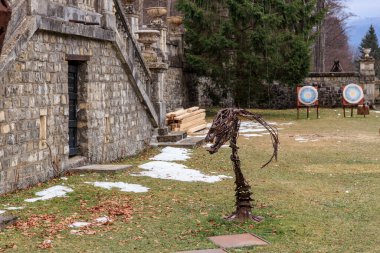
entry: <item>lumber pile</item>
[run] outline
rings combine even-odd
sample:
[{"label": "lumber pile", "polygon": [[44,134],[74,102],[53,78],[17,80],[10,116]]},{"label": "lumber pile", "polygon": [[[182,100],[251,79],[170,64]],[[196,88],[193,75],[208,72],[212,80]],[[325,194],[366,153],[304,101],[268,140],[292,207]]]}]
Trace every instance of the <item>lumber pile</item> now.
[{"label": "lumber pile", "polygon": [[187,109],[181,109],[176,111],[170,112],[166,114],[166,125],[173,131],[185,131],[190,134],[203,129],[206,128],[206,124],[205,115],[206,117],[205,109],[201,109],[198,107],[192,107]]}]

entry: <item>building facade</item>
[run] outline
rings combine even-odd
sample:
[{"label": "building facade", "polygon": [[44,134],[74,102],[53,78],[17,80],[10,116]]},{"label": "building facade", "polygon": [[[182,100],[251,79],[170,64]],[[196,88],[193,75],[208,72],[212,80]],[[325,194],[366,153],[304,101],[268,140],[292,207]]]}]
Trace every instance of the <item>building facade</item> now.
[{"label": "building facade", "polygon": [[[131,5],[144,6],[142,1],[136,3],[117,0],[11,0],[5,2],[11,14],[4,33],[0,57],[0,194],[29,186],[58,175],[71,167],[89,163],[103,163],[118,160],[137,153],[146,148],[149,143],[155,128],[162,127],[166,108],[173,109],[186,103],[184,87],[182,85],[182,37],[178,29],[180,22],[168,26],[165,18],[168,14],[150,17],[145,25],[142,21],[147,13],[142,10],[131,9]],[[154,27],[150,26],[153,19],[163,21]]]}]

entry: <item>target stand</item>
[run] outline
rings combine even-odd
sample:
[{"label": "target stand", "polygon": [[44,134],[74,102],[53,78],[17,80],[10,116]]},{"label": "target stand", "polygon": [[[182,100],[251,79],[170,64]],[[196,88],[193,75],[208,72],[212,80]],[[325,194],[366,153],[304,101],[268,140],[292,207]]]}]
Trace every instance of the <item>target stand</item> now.
[{"label": "target stand", "polygon": [[297,89],[297,119],[299,119],[300,109],[306,107],[307,111],[307,118],[309,118],[309,112],[311,107],[316,108],[317,114],[317,120],[319,117],[319,110],[318,91],[318,87],[316,86],[298,86]]},{"label": "target stand", "polygon": [[[353,109],[357,107],[359,111],[360,106],[364,107],[361,109],[366,112],[367,107],[364,103],[364,95],[362,87],[356,84],[348,84],[350,85],[343,86],[342,102],[343,110],[343,114],[345,118],[346,116],[346,108],[350,108],[350,113],[352,118],[353,116]],[[365,115],[370,113],[362,113],[362,114],[365,118]]]}]

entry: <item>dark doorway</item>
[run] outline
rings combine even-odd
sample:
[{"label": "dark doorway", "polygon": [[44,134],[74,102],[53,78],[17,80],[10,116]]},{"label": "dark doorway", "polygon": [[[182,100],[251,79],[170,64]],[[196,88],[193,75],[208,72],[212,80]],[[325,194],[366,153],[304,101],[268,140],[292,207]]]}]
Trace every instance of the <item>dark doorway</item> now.
[{"label": "dark doorway", "polygon": [[79,66],[78,62],[72,61],[68,61],[68,85],[69,107],[69,156],[74,156],[78,154],[78,139],[77,135],[78,131],[77,125],[78,121],[77,115],[78,101],[78,74]]}]

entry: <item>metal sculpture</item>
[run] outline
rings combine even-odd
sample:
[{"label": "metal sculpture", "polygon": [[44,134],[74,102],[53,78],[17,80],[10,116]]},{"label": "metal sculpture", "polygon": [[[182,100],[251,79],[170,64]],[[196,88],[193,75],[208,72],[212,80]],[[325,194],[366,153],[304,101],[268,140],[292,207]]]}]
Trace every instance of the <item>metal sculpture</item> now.
[{"label": "metal sculpture", "polygon": [[341,65],[339,60],[334,60],[334,63],[330,71],[331,72],[343,72],[343,69]]},{"label": "metal sculpture", "polygon": [[240,118],[256,121],[257,122],[267,129],[270,134],[274,150],[272,155],[268,162],[264,164],[261,168],[263,168],[269,164],[274,158],[277,159],[278,146],[279,142],[277,129],[273,127],[263,120],[261,116],[242,109],[227,108],[219,111],[214,120],[204,141],[213,143],[213,145],[207,149],[212,154],[216,153],[220,148],[224,144],[228,141],[230,141],[230,146],[232,150],[231,160],[233,163],[233,167],[235,175],[236,211],[234,212],[225,219],[230,220],[238,220],[242,221],[249,220],[259,222],[264,218],[259,216],[254,216],[251,211],[253,207],[251,203],[253,199],[252,196],[251,187],[245,179],[241,170],[240,160],[238,154],[238,150],[237,141],[239,133],[240,122]]}]

